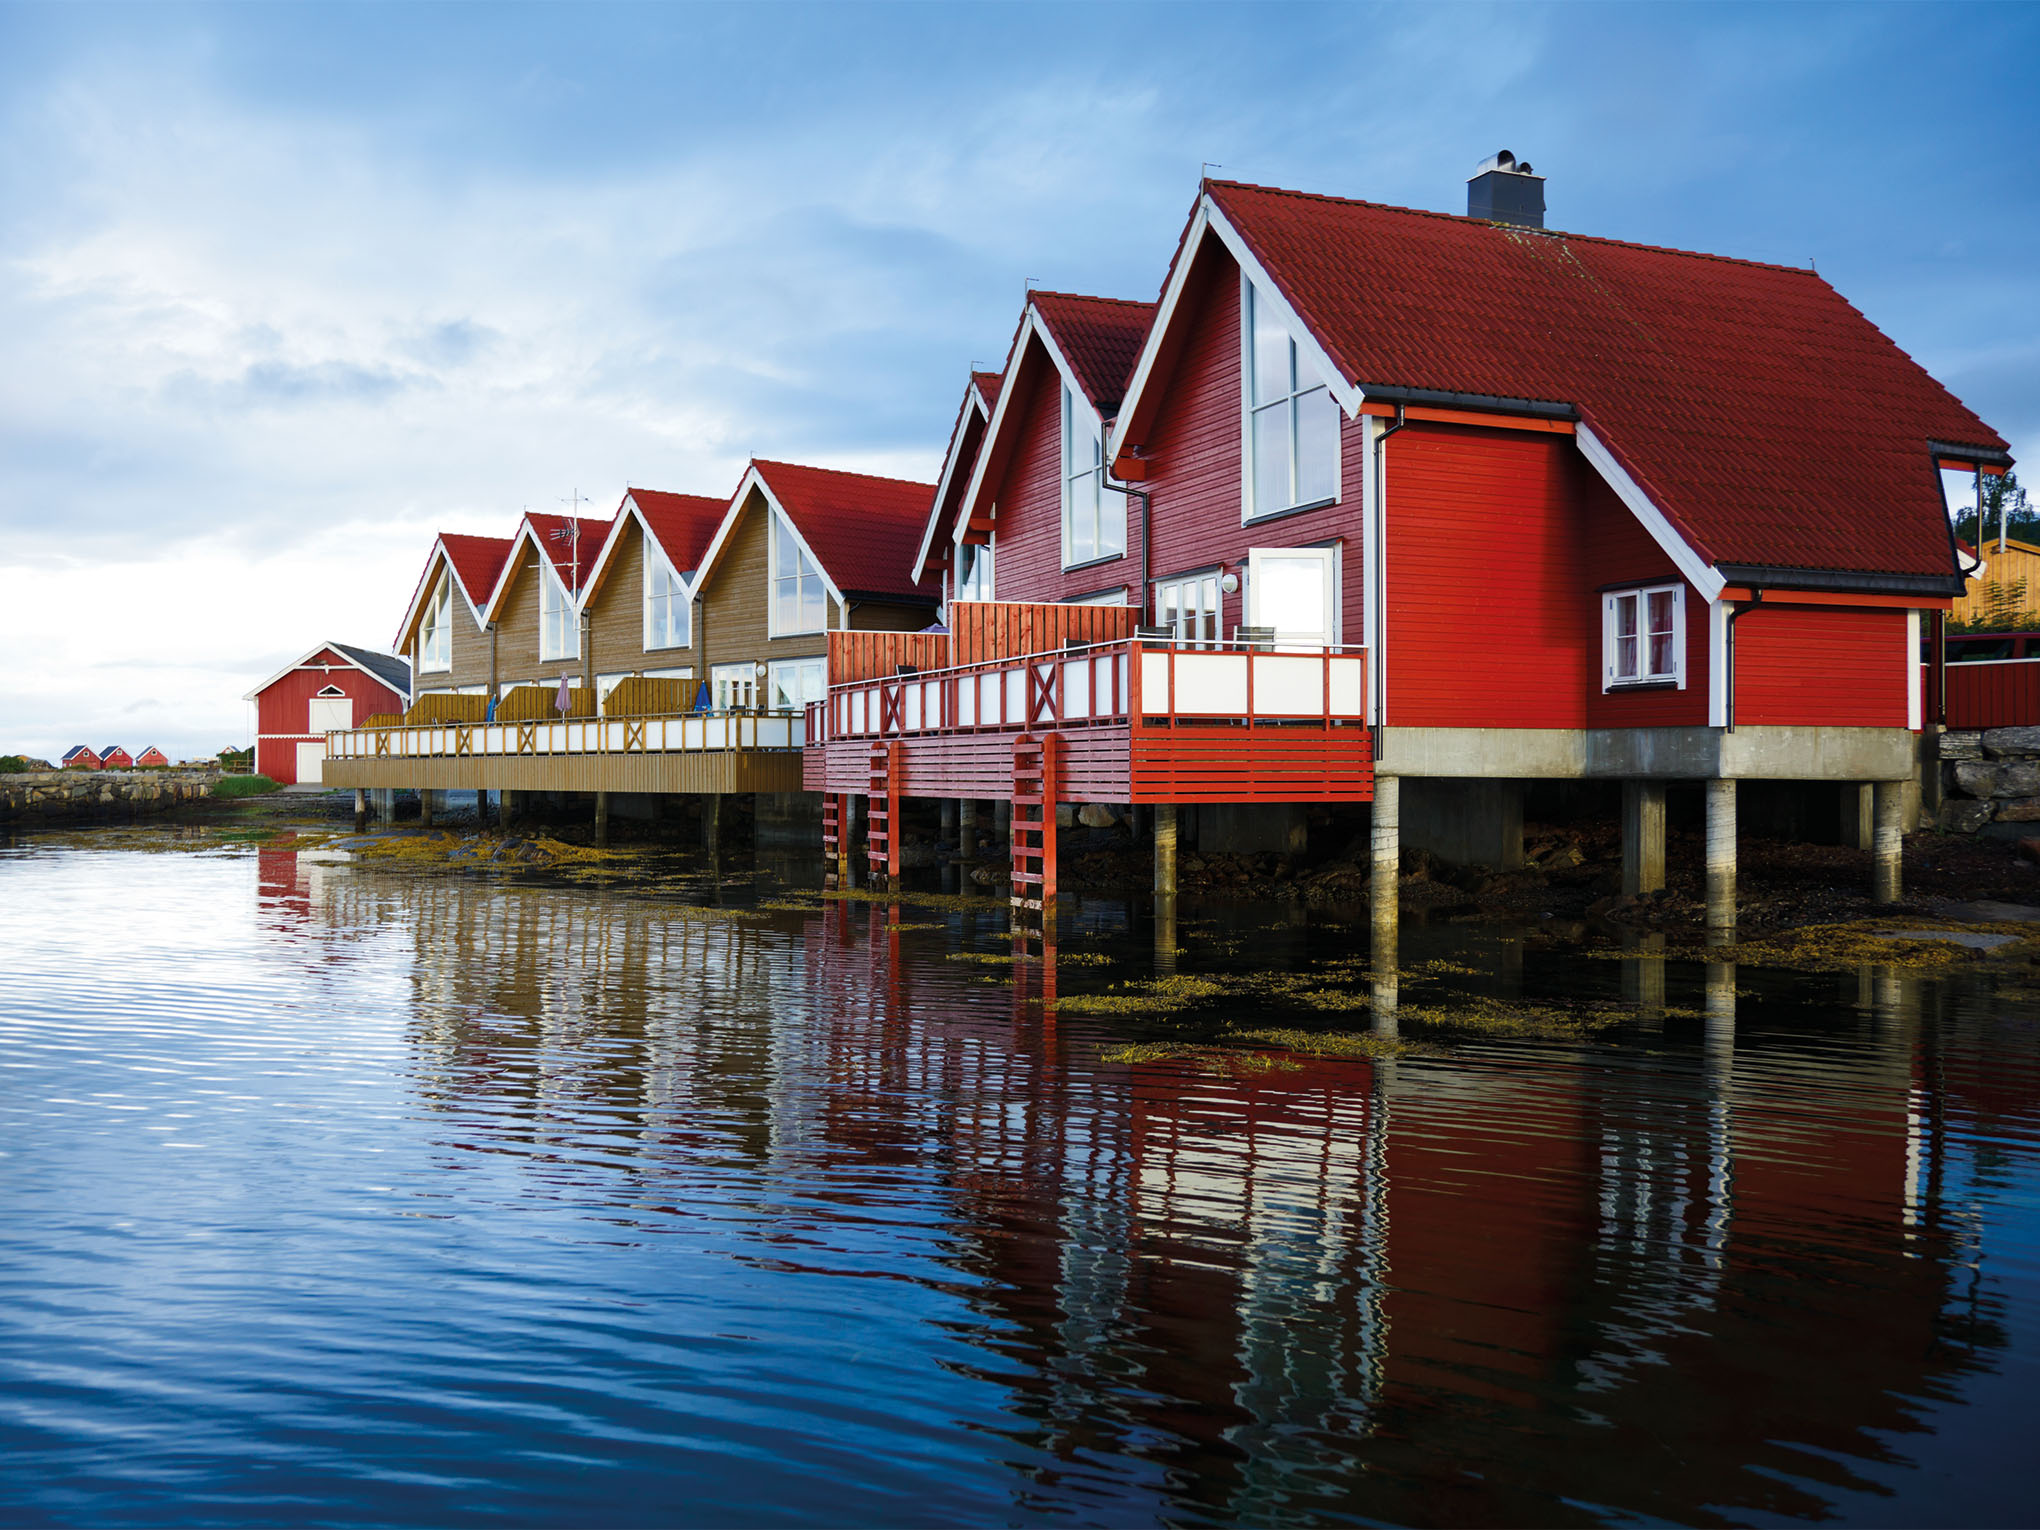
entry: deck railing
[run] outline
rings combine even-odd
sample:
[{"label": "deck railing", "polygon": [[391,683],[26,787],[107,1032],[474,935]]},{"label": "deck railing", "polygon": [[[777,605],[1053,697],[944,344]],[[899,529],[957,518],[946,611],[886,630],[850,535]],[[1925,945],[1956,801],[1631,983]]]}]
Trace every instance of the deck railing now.
[{"label": "deck railing", "polygon": [[328,734],[328,759],[506,757],[568,755],[626,755],[743,750],[799,751],[807,741],[806,721],[800,713],[730,711],[658,717],[463,724],[454,723],[336,731]]},{"label": "deck railing", "polygon": [[1365,721],[1365,650],[1355,645],[1286,652],[1241,642],[1172,643],[1135,640],[1100,644],[833,685],[827,698],[807,706],[807,737],[817,743],[846,738],[873,738],[1108,725],[1311,723],[1349,725]]}]

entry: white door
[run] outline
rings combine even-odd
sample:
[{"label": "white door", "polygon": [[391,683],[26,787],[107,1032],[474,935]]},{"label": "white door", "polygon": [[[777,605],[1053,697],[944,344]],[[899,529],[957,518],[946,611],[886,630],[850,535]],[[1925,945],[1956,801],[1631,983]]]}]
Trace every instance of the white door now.
[{"label": "white door", "polygon": [[1337,548],[1278,548],[1250,550],[1248,561],[1248,625],[1274,628],[1276,644],[1287,647],[1327,646],[1337,641],[1339,606]]},{"label": "white door", "polygon": [[717,710],[750,709],[756,704],[757,678],[755,662],[712,665],[710,675],[714,705]]},{"label": "white door", "polygon": [[322,765],[327,752],[324,741],[311,742],[301,742],[296,745],[296,783],[301,784],[322,784]]},{"label": "white door", "polygon": [[350,729],[354,723],[352,698],[342,695],[337,697],[318,696],[310,699],[307,732],[322,734],[335,730]]}]

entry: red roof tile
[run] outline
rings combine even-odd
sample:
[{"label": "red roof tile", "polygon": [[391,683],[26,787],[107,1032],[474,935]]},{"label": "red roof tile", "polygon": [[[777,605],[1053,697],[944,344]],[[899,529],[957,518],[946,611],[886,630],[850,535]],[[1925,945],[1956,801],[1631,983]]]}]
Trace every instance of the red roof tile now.
[{"label": "red roof tile", "polygon": [[[1111,299],[1037,290],[1028,295],[1093,406],[1109,420],[1123,397],[1157,306],[1153,303]],[[996,399],[996,378],[992,398]]]},{"label": "red roof tile", "polygon": [[912,569],[933,498],[934,485],[810,466],[755,460],[752,464],[821,562],[830,579],[846,594],[897,595],[920,600],[935,598],[934,586],[912,581]]},{"label": "red roof tile", "polygon": [[[570,591],[575,591],[591,570],[613,523],[610,519],[600,520],[527,512],[524,518],[531,528],[536,542],[545,550],[561,580]],[[568,534],[578,521],[578,559],[575,540]]]},{"label": "red roof tile", "polygon": [[677,572],[688,573],[698,566],[729,507],[727,498],[630,488],[627,496],[637,505],[658,544]]},{"label": "red roof tile", "polygon": [[1569,402],[1698,552],[1709,562],[1911,574],[1951,574],[1950,533],[1928,439],[2002,451],[2005,442],[1827,284],[1808,271],[1226,182],[1209,183],[1209,194],[1351,384]]},{"label": "red roof tile", "polygon": [[971,379],[987,411],[995,409],[1002,379],[1002,372],[972,371]]},{"label": "red roof tile", "polygon": [[472,604],[478,608],[489,599],[514,539],[462,534],[441,534],[437,541],[445,548],[454,572]]}]

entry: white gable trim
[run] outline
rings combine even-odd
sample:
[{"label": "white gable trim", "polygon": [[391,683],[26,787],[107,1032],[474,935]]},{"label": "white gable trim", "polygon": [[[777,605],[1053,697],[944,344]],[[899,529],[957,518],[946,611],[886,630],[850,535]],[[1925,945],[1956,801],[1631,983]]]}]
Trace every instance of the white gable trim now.
[{"label": "white gable trim", "polygon": [[[954,427],[932,503],[929,518],[913,569],[914,582],[919,583],[924,580],[927,560],[933,545],[942,505],[957,469],[962,442],[973,415],[981,416],[989,422],[991,413],[973,376],[967,383],[965,402]],[[980,454],[989,436],[989,430],[980,440]]]},{"label": "white gable trim", "polygon": [[1709,602],[1717,600],[1726,584],[1725,578],[1683,539],[1662,512],[1583,421],[1576,426],[1575,439],[1583,455],[1642,524],[1691,585]]},{"label": "white gable trim", "polygon": [[[292,662],[265,679],[244,695],[244,700],[256,701],[260,693],[287,676],[305,666],[320,653],[330,651],[339,657],[345,667],[354,669],[366,675],[377,684],[397,695],[406,696],[406,692],[366,666],[351,658],[339,644],[329,641],[314,646]],[[321,666],[329,671],[333,666]],[[394,659],[401,656],[389,655]]]},{"label": "white gable trim", "polygon": [[[820,573],[826,589],[846,611],[848,602],[827,568],[803,535],[797,523],[771,489],[755,463],[747,468],[722,522],[690,584],[690,595],[697,593],[705,584],[713,567],[739,520],[753,487],[759,491],[770,513],[783,521],[800,547]],[[770,565],[768,544],[768,579]]]},{"label": "white gable trim", "polygon": [[[1047,326],[1030,300],[1002,380],[999,401],[987,426],[969,485],[960,504],[952,542],[960,545],[972,511],[982,491],[985,474],[996,443],[1003,430],[1008,406],[1014,392],[1029,338],[1038,338],[1059,376],[1061,382],[1087,410],[1092,421],[1099,425],[1101,442],[1107,447],[1106,469],[1110,469],[1108,425],[1077,379]],[[1057,417],[1059,433],[1061,412],[1058,401]]]},{"label": "white gable trim", "polygon": [[539,541],[528,518],[521,521],[489,599],[482,608],[481,617],[483,625],[496,620],[501,604],[515,580],[523,547],[529,542],[537,554],[542,570],[551,560]]},{"label": "white gable trim", "polygon": [[1363,390],[1343,374],[1306,323],[1219,208],[1215,204],[1210,207],[1209,226],[1257,288],[1257,301],[1267,301],[1301,350],[1308,354],[1315,368],[1350,419],[1357,417],[1365,396]]},{"label": "white gable trim", "polygon": [[399,629],[399,638],[410,632],[426,601],[437,587],[438,580],[431,577],[437,564],[443,562],[447,578],[466,604],[477,627],[483,626],[482,608],[478,607],[461,578],[457,567],[444,544],[443,537],[435,537],[426,568],[426,575],[415,592]]}]

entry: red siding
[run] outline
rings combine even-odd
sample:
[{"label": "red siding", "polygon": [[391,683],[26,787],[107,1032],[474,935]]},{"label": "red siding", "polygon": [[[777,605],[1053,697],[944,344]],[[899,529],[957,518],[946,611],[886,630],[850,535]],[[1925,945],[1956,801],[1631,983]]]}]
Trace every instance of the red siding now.
[{"label": "red siding", "polygon": [[1064,573],[1061,566],[1061,380],[1053,365],[1039,357],[1023,376],[1013,407],[1019,412],[1006,428],[1017,433],[1011,455],[992,495],[997,507],[994,589],[999,600],[1056,601],[1138,583],[1137,503],[1129,503],[1128,555]]},{"label": "red siding", "polygon": [[[1153,497],[1152,575],[1156,579],[1221,564],[1239,570],[1250,547],[1283,547],[1341,541],[1343,638],[1354,645],[1364,639],[1363,482],[1366,431],[1362,422],[1345,421],[1342,428],[1342,499],[1332,506],[1250,526],[1242,525],[1242,399],[1239,277],[1237,265],[1208,245],[1191,277],[1183,300],[1192,313],[1144,448],[1150,463],[1148,485]],[[1223,599],[1226,632],[1245,619],[1243,592]],[[1129,532],[1137,550],[1138,527]]]},{"label": "red siding", "polygon": [[[1584,460],[1570,438],[1559,438],[1557,447],[1574,478],[1582,514],[1581,578],[1578,590],[1592,621],[1587,692],[1587,724],[1592,727],[1705,726],[1708,721],[1709,671],[1709,606],[1699,593],[1687,586],[1669,556]],[[1604,692],[1601,687],[1600,600],[1606,585],[1680,582],[1684,598],[1686,684],[1683,689]]]},{"label": "red siding", "polygon": [[[1945,666],[1946,725],[1958,729],[1979,729],[2040,723],[2040,659],[1956,663]],[[1931,685],[1931,667],[1922,666],[1922,686]]]},{"label": "red siding", "polygon": [[1734,629],[1735,721],[1746,724],[1906,727],[1909,721],[1908,684],[1918,657],[1909,644],[1907,612],[1893,609],[1860,610],[1781,605],[1745,609]]},{"label": "red siding", "polygon": [[257,771],[284,784],[296,783],[296,743],[318,737],[308,732],[309,700],[328,685],[337,687],[354,699],[354,720],[357,724],[369,715],[404,711],[404,701],[396,692],[328,649],[275,681],[257,696]]}]

